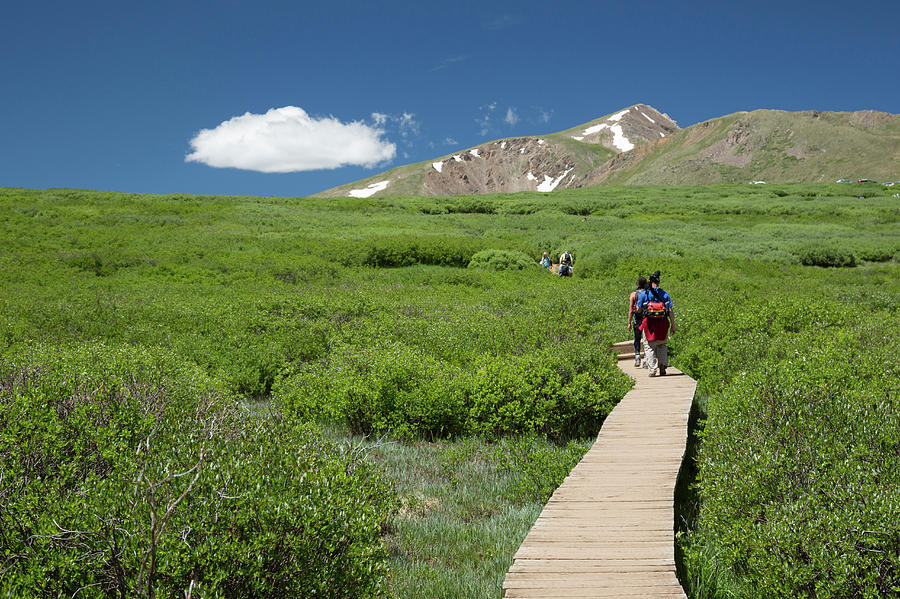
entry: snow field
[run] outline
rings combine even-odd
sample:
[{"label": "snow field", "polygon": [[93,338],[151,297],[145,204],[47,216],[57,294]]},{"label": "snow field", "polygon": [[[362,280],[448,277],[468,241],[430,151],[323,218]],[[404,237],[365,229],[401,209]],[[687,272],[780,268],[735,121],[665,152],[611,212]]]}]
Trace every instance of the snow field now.
[{"label": "snow field", "polygon": [[622,152],[628,151],[634,148],[634,144],[629,141],[623,133],[621,125],[616,124],[611,127],[610,128],[614,135],[612,144]]},{"label": "snow field", "polygon": [[605,123],[595,125],[587,128],[583,131],[583,135],[587,136],[598,132],[609,127],[609,125]]},{"label": "snow field", "polygon": [[550,192],[554,190],[558,185],[574,167],[572,167],[563,172],[559,177],[555,179],[551,179],[548,175],[544,175],[544,181],[538,185],[537,190],[539,192]]},{"label": "snow field", "polygon": [[380,182],[372,183],[365,188],[359,189],[350,190],[347,196],[359,198],[367,198],[385,189],[391,181],[387,180]]}]

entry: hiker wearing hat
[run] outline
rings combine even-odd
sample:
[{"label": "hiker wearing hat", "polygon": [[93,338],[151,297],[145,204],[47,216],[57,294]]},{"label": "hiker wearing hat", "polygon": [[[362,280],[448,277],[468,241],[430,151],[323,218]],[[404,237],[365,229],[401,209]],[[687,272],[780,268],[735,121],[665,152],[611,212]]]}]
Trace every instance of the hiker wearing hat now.
[{"label": "hiker wearing hat", "polygon": [[672,301],[668,293],[659,287],[660,277],[660,271],[658,270],[649,276],[649,287],[643,291],[638,301],[642,317],[641,330],[642,330],[646,364],[650,371],[648,376],[653,377],[665,374],[668,366],[667,345],[667,336],[669,332],[675,333],[675,322]]}]

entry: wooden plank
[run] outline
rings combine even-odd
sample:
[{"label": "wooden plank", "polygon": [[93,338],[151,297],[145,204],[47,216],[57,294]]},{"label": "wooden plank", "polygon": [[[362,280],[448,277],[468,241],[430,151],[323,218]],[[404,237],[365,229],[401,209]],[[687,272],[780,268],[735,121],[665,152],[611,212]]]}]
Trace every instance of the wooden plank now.
[{"label": "wooden plank", "polygon": [[[607,418],[593,446],[553,494],[517,552],[503,584],[503,596],[525,599],[553,597],[571,599],[602,597],[686,598],[675,576],[674,551],[674,488],[686,446],[688,418],[696,383],[676,369],[670,368],[666,377],[649,377],[646,369],[635,368],[630,361],[620,360],[619,368],[635,379],[635,385]],[[613,350],[624,356],[632,351],[631,341],[616,344]]]}]

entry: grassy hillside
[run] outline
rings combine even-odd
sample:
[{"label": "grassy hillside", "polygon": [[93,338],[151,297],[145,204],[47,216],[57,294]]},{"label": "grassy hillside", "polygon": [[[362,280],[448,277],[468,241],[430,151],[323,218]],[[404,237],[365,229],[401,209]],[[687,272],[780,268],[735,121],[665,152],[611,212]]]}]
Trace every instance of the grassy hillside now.
[{"label": "grassy hillside", "polygon": [[853,180],[867,178],[883,181],[900,180],[900,117],[878,112],[836,113],[810,111],[794,113],[770,110],[759,110],[748,113],[739,113],[704,122],[682,130],[623,168],[607,175],[603,181],[610,184],[644,185],[649,184],[737,183],[759,180],[779,183],[802,181],[831,182],[843,177]]},{"label": "grassy hillside", "polygon": [[[900,426],[897,353],[885,350],[885,331],[897,330],[900,201],[879,185],[804,184],[586,188],[542,194],[357,199],[160,196],[68,190],[0,189],[0,523],[0,593],[11,596],[56,595],[175,595],[193,587],[195,596],[307,596],[496,597],[506,568],[544,500],[588,447],[607,413],[630,386],[604,348],[624,338],[627,294],[637,276],[661,268],[664,286],[674,297],[680,327],[670,344],[673,363],[699,380],[704,400],[696,504],[686,504],[685,576],[694,596],[786,597],[889,596],[900,584],[900,461],[896,433]],[[535,265],[543,250],[557,255],[566,248],[576,256],[574,279],[550,277]]]}]

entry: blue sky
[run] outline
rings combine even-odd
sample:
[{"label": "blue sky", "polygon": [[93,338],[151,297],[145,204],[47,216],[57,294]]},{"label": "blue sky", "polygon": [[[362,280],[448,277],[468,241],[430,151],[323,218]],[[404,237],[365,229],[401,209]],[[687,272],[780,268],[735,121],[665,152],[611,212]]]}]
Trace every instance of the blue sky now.
[{"label": "blue sky", "polygon": [[35,2],[6,3],[0,58],[0,186],[37,188],[64,187],[151,193],[190,193],[300,196],[501,137],[540,134],[566,129],[638,102],[650,104],[684,126],[744,109],[880,110],[900,114],[900,20],[896,0],[711,2],[553,2],[444,0],[436,2],[255,1]]}]

